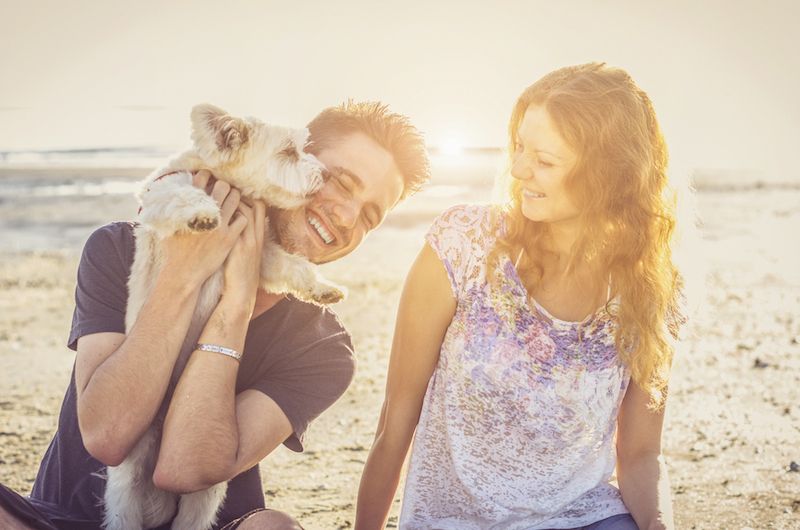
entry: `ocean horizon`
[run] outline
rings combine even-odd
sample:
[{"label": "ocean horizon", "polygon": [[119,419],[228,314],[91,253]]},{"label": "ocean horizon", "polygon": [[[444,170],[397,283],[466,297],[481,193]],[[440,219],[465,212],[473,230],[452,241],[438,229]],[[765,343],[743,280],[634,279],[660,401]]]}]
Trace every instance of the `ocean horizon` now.
[{"label": "ocean horizon", "polygon": [[[26,187],[26,183],[32,186],[44,185],[42,179],[54,183],[62,178],[71,182],[85,178],[92,181],[142,178],[169,158],[188,146],[152,145],[135,146],[103,146],[66,149],[16,150],[0,150],[0,177],[3,185],[19,189]],[[472,176],[467,179],[472,181],[476,172],[491,180],[503,171],[505,149],[497,146],[473,146],[461,148],[454,152],[446,147],[428,146],[433,172],[432,182],[458,180],[458,170],[467,170]],[[698,191],[740,191],[750,189],[800,189],[800,179],[755,169],[713,168],[693,168],[688,171],[688,178],[693,188]],[[9,194],[0,191],[0,196]]]}]

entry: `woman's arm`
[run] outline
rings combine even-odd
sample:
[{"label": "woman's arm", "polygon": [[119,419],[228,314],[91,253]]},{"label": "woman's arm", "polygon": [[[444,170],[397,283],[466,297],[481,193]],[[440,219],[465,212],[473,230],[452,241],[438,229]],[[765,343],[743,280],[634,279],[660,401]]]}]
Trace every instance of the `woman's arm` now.
[{"label": "woman's arm", "polygon": [[430,246],[426,244],[416,259],[408,275],[400,301],[388,372],[385,398],[372,447],[362,475],[357,503],[356,530],[372,530],[383,528],[399,482],[401,469],[417,424],[427,386],[437,362],[443,338],[455,312],[456,302],[444,266]]},{"label": "woman's arm", "polygon": [[617,473],[622,498],[639,528],[643,530],[674,530],[669,478],[661,452],[661,440],[664,415],[664,410],[654,411],[648,408],[649,395],[631,380],[622,404],[618,420],[617,445]]}]

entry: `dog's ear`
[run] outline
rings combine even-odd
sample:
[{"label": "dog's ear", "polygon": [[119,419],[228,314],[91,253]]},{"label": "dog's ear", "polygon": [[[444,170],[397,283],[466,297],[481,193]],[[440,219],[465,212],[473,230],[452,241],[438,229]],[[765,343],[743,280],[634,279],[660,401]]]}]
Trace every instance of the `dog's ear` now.
[{"label": "dog's ear", "polygon": [[201,104],[194,106],[191,112],[192,132],[192,140],[197,148],[206,155],[221,154],[229,157],[249,141],[251,131],[251,125],[243,119],[229,115],[226,111],[209,104]]}]

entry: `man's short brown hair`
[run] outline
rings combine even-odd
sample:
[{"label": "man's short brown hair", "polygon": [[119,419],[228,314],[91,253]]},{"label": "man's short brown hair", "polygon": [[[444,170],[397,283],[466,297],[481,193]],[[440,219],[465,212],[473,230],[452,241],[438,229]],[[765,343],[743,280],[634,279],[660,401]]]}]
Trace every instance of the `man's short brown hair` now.
[{"label": "man's short brown hair", "polygon": [[404,189],[400,199],[405,198],[418,190],[430,177],[430,167],[424,140],[419,130],[410,123],[409,119],[405,116],[389,111],[388,106],[379,102],[355,102],[350,100],[340,105],[323,109],[308,125],[311,142],[306,151],[316,155],[324,149],[336,145],[337,141],[348,134],[361,132],[374,140],[391,154],[404,180]]}]

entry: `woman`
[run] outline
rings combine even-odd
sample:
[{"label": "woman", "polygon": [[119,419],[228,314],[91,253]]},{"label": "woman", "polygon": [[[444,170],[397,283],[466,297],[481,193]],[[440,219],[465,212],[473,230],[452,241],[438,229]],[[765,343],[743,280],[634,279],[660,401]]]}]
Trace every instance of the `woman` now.
[{"label": "woman", "polygon": [[[386,395],[373,445],[360,484],[356,530],[382,528],[398,484],[403,462],[416,429],[399,524],[401,529],[654,529],[673,528],[668,478],[661,456],[661,433],[668,375],[678,321],[679,276],[672,260],[670,246],[674,225],[674,201],[667,198],[666,148],[649,98],[624,71],[594,63],[555,70],[524,91],[516,104],[509,124],[512,177],[508,206],[459,206],[446,211],[434,223],[409,274],[402,294],[389,368]],[[616,465],[619,489],[609,482]]]}]

